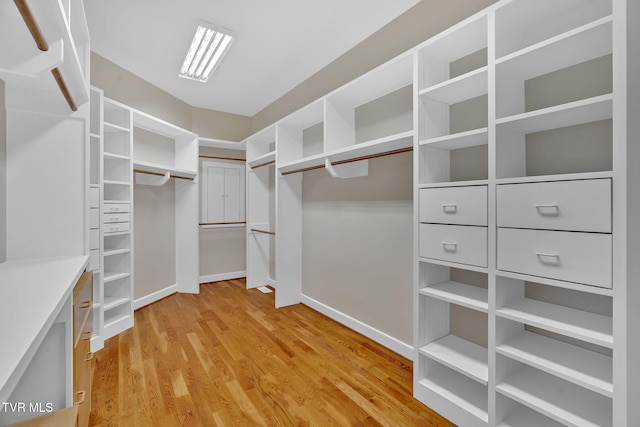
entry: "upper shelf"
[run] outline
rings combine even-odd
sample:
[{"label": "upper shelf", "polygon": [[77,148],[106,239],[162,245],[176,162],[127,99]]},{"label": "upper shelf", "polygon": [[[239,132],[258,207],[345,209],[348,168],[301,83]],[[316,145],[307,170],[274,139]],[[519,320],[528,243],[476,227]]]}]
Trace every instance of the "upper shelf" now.
[{"label": "upper shelf", "polygon": [[[61,92],[70,109],[74,110],[89,100],[89,92],[85,74],[88,39],[88,33],[81,2],[68,2],[69,10],[65,10],[61,1],[45,1],[25,0],[20,2],[1,2],[0,10],[0,78],[10,85],[49,92]],[[49,105],[40,99],[39,105]],[[34,22],[28,28],[27,22]],[[73,28],[71,15],[73,15]]]},{"label": "upper shelf", "polygon": [[257,157],[252,160],[247,162],[250,167],[254,169],[260,167],[269,165],[275,163],[276,155],[276,151],[271,151],[263,155]]}]

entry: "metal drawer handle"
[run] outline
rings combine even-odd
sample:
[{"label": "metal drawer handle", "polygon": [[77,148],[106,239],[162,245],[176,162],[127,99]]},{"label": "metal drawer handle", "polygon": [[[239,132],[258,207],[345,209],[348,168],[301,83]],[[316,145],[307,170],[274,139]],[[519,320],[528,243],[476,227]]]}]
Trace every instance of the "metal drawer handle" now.
[{"label": "metal drawer handle", "polygon": [[560,215],[559,214],[559,205],[557,204],[536,204],[534,205],[539,214],[545,216],[545,215],[550,216]]},{"label": "metal drawer handle", "polygon": [[443,242],[445,241],[441,242],[444,250],[448,252],[455,252],[457,249],[457,243],[453,242]]},{"label": "metal drawer handle", "polygon": [[446,213],[456,213],[457,211],[457,204],[442,204],[443,211]]},{"label": "metal drawer handle", "polygon": [[536,255],[540,257],[548,257],[559,258],[559,254],[555,253],[548,253],[540,252],[536,252]]},{"label": "metal drawer handle", "polygon": [[74,401],[74,405],[80,405],[84,402],[86,395],[85,391],[83,390],[79,391],[75,394],[79,397],[79,400],[78,401]]}]

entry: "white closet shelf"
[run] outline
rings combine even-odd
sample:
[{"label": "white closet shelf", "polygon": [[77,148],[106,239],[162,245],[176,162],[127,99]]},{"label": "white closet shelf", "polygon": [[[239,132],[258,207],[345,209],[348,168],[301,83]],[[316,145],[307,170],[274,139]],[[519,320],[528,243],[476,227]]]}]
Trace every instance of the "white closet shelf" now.
[{"label": "white closet shelf", "polygon": [[478,345],[453,335],[449,334],[439,339],[420,348],[420,353],[486,386],[488,381],[488,366],[487,349]]},{"label": "white closet shelf", "polygon": [[247,163],[251,168],[257,168],[263,166],[269,165],[275,163],[276,157],[276,151],[272,151],[257,157],[251,160],[248,160]]},{"label": "white closet shelf", "polygon": [[488,416],[487,387],[460,374],[458,374],[445,367],[429,372],[426,377],[419,381],[419,385],[426,388],[448,400],[455,404],[484,422],[488,422]]},{"label": "white closet shelf", "polygon": [[554,279],[537,276],[533,276],[524,274],[501,270],[497,270],[499,276],[520,280],[531,281],[536,283],[558,287],[560,288],[576,290],[582,292],[606,296],[613,296],[613,289],[570,282]]},{"label": "white closet shelf", "polygon": [[496,347],[496,352],[559,377],[563,379],[608,397],[613,397],[612,358],[607,356],[528,331],[525,331]]},{"label": "white closet shelf", "polygon": [[[26,2],[47,50],[43,51],[38,48],[17,8],[13,5],[5,4],[0,12],[0,51],[4,52],[0,60],[0,78],[10,84],[54,91],[61,90],[49,71],[57,71],[63,80],[65,88],[70,98],[67,102],[73,110],[90,99],[82,65],[79,59],[74,38],[70,30],[70,20],[67,16],[62,2],[56,1],[52,2],[29,0]],[[84,42],[89,39],[85,24],[79,23],[80,31],[79,37]]]},{"label": "white closet shelf", "polygon": [[496,385],[498,392],[538,411],[566,425],[590,427],[603,427],[612,425],[612,400],[567,382],[549,374],[527,366],[523,366]]},{"label": "white closet shelf", "polygon": [[127,303],[131,300],[129,298],[117,297],[111,297],[105,296],[104,299],[104,303],[103,308],[105,311],[110,310],[117,307]]},{"label": "white closet shelf", "polygon": [[522,81],[606,55],[612,53],[612,17],[608,16],[600,19],[503,57],[496,60],[496,71],[499,75],[506,73],[519,76]]},{"label": "white closet shelf", "polygon": [[433,183],[419,184],[418,188],[436,188],[451,187],[470,186],[487,185],[489,180],[473,180],[471,181],[461,181],[441,182]]},{"label": "white closet shelf", "polygon": [[613,348],[613,328],[611,317],[595,314],[566,307],[525,298],[497,310],[496,316],[537,327],[608,348]]},{"label": "white closet shelf", "polygon": [[129,186],[131,182],[125,181],[109,180],[105,180],[102,182],[106,185],[114,185]]},{"label": "white closet shelf", "polygon": [[104,283],[106,283],[110,282],[129,277],[131,273],[111,272],[105,272],[104,275]]},{"label": "white closet shelf", "polygon": [[278,166],[278,170],[283,174],[292,173],[299,171],[309,170],[317,168],[324,168],[326,156],[327,155],[323,153],[317,155],[306,157],[302,159],[286,163]]},{"label": "white closet shelf", "polygon": [[510,184],[519,183],[542,182],[556,181],[597,179],[604,178],[612,178],[613,175],[611,171],[606,171],[604,172],[593,172],[581,173],[567,174],[553,175],[533,176],[509,178],[504,178],[496,179],[496,184]]},{"label": "white closet shelf", "polygon": [[573,102],[515,115],[495,120],[499,131],[500,127],[504,127],[515,130],[520,133],[526,134],[608,119],[612,118],[613,94],[606,94]]},{"label": "white closet shelf", "polygon": [[486,66],[480,68],[422,90],[418,93],[422,97],[428,98],[446,104],[453,104],[487,94],[488,90],[488,67]]},{"label": "white closet shelf", "polygon": [[104,326],[103,331],[103,335],[106,337],[110,337],[115,335],[130,327],[132,327],[134,322],[133,317],[129,312],[120,312],[120,310],[111,310],[115,313],[105,312]]},{"label": "white closet shelf", "polygon": [[469,264],[464,264],[435,259],[431,258],[419,257],[419,261],[422,262],[450,267],[459,268],[466,270],[474,271],[482,273],[487,273],[488,269],[485,267],[481,267]]},{"label": "white closet shelf", "polygon": [[102,137],[98,134],[92,133],[89,134],[90,138],[95,139],[93,140],[98,139],[98,140]]},{"label": "white closet shelf", "polygon": [[117,249],[109,250],[105,249],[103,254],[105,258],[106,257],[122,254],[129,253],[130,251],[130,249],[126,248],[124,249]]},{"label": "white closet shelf", "polygon": [[103,123],[103,128],[105,133],[126,132],[130,132],[130,129],[117,124],[112,123],[105,121]]},{"label": "white closet shelf", "polygon": [[170,177],[187,179],[192,181],[197,175],[197,171],[189,170],[185,170],[158,164],[136,160],[133,160],[133,167],[134,171],[138,170],[155,174],[162,174],[163,176],[168,173]]},{"label": "white closet shelf", "polygon": [[407,131],[365,142],[359,143],[330,152],[325,155],[331,164],[338,164],[344,162],[361,160],[365,158],[378,156],[413,147],[413,142],[414,130]]},{"label": "white closet shelf", "polygon": [[200,137],[198,139],[200,147],[221,148],[226,149],[246,151],[246,141],[240,142]]},{"label": "white closet shelf", "polygon": [[103,154],[105,160],[130,160],[130,157],[123,155],[115,153],[107,152],[105,151]]},{"label": "white closet shelf", "polygon": [[420,294],[437,299],[458,305],[481,312],[487,313],[488,309],[488,294],[487,289],[469,285],[452,281],[448,281],[439,284],[433,285],[420,289]]},{"label": "white closet shelf", "polygon": [[523,406],[518,409],[508,414],[506,418],[497,427],[564,427],[565,425],[549,418],[525,406]]},{"label": "white closet shelf", "polygon": [[424,146],[446,149],[451,150],[489,144],[488,143],[488,129],[486,127],[468,131],[442,136],[427,139],[419,142],[419,145]]}]

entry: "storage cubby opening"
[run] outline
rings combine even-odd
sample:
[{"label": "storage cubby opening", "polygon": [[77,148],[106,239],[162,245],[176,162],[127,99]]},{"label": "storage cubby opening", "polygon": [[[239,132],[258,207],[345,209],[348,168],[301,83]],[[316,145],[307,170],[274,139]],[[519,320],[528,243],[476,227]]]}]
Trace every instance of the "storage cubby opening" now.
[{"label": "storage cubby opening", "polygon": [[125,273],[130,271],[131,264],[130,253],[124,253],[110,256],[104,258],[104,269],[105,273]]},{"label": "storage cubby opening", "polygon": [[130,248],[130,235],[104,235],[104,252],[119,250],[124,250]]},{"label": "storage cubby opening", "polygon": [[488,177],[488,145],[485,144],[455,149],[437,148],[429,145],[421,146],[420,151],[422,167],[421,168],[421,184],[486,180]]},{"label": "storage cubby opening", "polygon": [[125,159],[111,158],[104,158],[104,180],[110,181],[129,182],[130,180],[130,164],[129,160]]},{"label": "storage cubby opening", "polygon": [[408,131],[413,130],[413,85],[408,85],[364,104],[357,106],[354,110],[354,118],[355,144],[371,141]]},{"label": "storage cubby opening", "polygon": [[563,427],[564,425],[546,416],[541,413],[500,394],[497,394],[497,418],[499,427]]},{"label": "storage cubby opening", "polygon": [[130,195],[131,195],[130,185],[110,184],[104,183],[104,201],[113,201],[117,202],[122,201],[130,201],[131,199]]},{"label": "storage cubby opening", "polygon": [[303,129],[302,134],[302,158],[308,157],[321,154],[324,152],[324,122],[321,122]]},{"label": "storage cubby opening", "polygon": [[128,299],[130,296],[129,290],[130,292],[128,281],[131,279],[127,278],[116,280],[105,284],[105,305],[108,304],[108,299],[112,301],[116,299]]},{"label": "storage cubby opening", "polygon": [[166,167],[169,168],[176,168],[176,140],[142,128],[134,127],[133,134],[133,156],[134,160]]},{"label": "storage cubby opening", "polygon": [[612,0],[564,0],[560,2],[555,0],[545,0],[532,2],[528,0],[517,0],[496,10],[496,58],[510,54],[599,19],[612,14]]},{"label": "storage cubby opening", "polygon": [[127,303],[120,305],[108,310],[105,310],[104,315],[104,322],[106,328],[111,324],[119,321],[131,316],[131,302],[127,302]]},{"label": "storage cubby opening", "polygon": [[112,104],[106,99],[103,106],[104,122],[110,124],[127,129],[130,127],[130,120],[131,118],[130,111],[123,108],[119,106]]},{"label": "storage cubby opening", "polygon": [[612,399],[541,370],[498,354],[496,360],[497,380],[496,389],[501,395],[526,403],[532,408],[564,424],[571,425],[598,426],[612,426]]},{"label": "storage cubby opening", "polygon": [[130,155],[130,138],[128,132],[104,132],[104,152],[107,154],[113,154],[118,156],[129,157]]},{"label": "storage cubby opening", "polygon": [[[451,136],[449,143],[452,148],[458,142],[453,136],[458,136],[463,137],[469,131],[486,129],[488,122],[488,96],[484,93],[483,95],[466,98],[458,102],[449,104],[435,100],[426,96],[421,98],[422,107],[421,120],[421,140],[427,142],[438,142],[437,138]],[[446,145],[441,140],[439,145]]]}]

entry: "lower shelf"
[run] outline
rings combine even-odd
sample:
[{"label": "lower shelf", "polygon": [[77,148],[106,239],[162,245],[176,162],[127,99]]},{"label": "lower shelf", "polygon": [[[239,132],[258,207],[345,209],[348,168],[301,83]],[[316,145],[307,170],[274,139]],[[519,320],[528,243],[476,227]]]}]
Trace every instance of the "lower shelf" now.
[{"label": "lower shelf", "polygon": [[442,367],[434,369],[427,373],[426,377],[420,380],[418,386],[426,388],[430,390],[486,423],[488,422],[488,401],[487,388],[479,383],[468,378],[448,368]]},{"label": "lower shelf", "polygon": [[110,310],[127,303],[131,301],[130,298],[118,297],[111,297],[105,296],[104,299],[104,310],[106,311]]},{"label": "lower shelf", "polygon": [[503,381],[496,386],[498,392],[520,403],[544,414],[553,419],[566,425],[586,427],[599,427],[612,426],[612,399],[597,394],[529,366],[523,366],[512,374],[507,376]]},{"label": "lower shelf", "polygon": [[447,335],[439,339],[420,348],[420,353],[486,386],[488,381],[487,349],[463,339],[453,335]]},{"label": "lower shelf", "polygon": [[519,409],[508,414],[500,424],[498,424],[498,427],[563,427],[564,425],[549,418],[535,411],[524,406],[520,406]]}]

